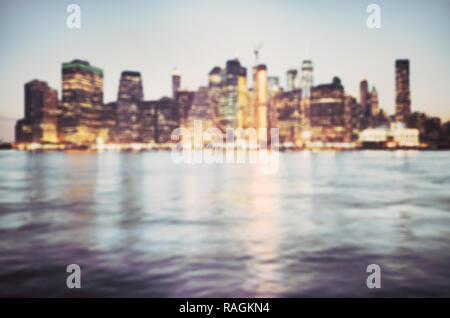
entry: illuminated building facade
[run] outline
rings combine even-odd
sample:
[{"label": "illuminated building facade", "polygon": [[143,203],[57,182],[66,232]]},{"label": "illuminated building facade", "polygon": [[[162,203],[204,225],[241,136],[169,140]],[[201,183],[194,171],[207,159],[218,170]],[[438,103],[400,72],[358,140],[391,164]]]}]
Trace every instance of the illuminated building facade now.
[{"label": "illuminated building facade", "polygon": [[179,108],[180,120],[181,127],[187,127],[188,125],[188,118],[194,98],[195,94],[194,92],[187,90],[177,90],[175,100]]},{"label": "illuminated building facade", "polygon": [[240,62],[236,59],[227,61],[225,69],[223,73],[221,89],[221,95],[219,99],[218,112],[218,126],[223,132],[228,127],[232,128],[236,128],[238,125],[238,115],[239,107],[238,103],[239,87],[239,80],[241,69]]},{"label": "illuminated building facade", "polygon": [[364,148],[414,148],[419,147],[419,129],[405,128],[402,123],[391,123],[390,129],[386,127],[370,128],[366,129],[361,132],[359,136],[359,140]]},{"label": "illuminated building facade", "polygon": [[172,131],[180,126],[180,121],[179,104],[171,98],[164,97],[158,100],[146,101],[141,102],[141,114],[140,118],[141,122],[141,141],[145,143],[166,143],[171,142],[171,135]]},{"label": "illuminated building facade", "polygon": [[101,117],[103,106],[103,71],[99,68],[90,65],[87,61],[77,60],[70,61],[72,62],[62,64],[62,97],[60,123],[60,142],[79,145],[95,143],[101,132],[102,123]]},{"label": "illuminated building facade", "polygon": [[301,71],[301,87],[303,94],[302,98],[307,98],[311,96],[311,89],[313,86],[313,65],[311,60],[305,60],[302,62]]},{"label": "illuminated building facade", "polygon": [[297,74],[297,70],[293,69],[287,71],[287,84],[286,89],[287,91],[291,91],[295,89],[296,87]]},{"label": "illuminated building facade", "polygon": [[332,83],[319,85],[312,88],[311,93],[310,115],[311,137],[311,141],[332,142],[330,143],[350,142],[351,138],[351,110],[345,102],[344,89],[339,78],[334,77]]},{"label": "illuminated building facade", "polygon": [[194,125],[194,121],[198,120],[202,120],[202,129],[205,130],[209,128],[214,127],[214,123],[213,118],[212,109],[209,102],[209,91],[208,87],[200,87],[195,93],[191,108],[189,112],[187,124],[188,128],[193,132]]},{"label": "illuminated building facade", "polygon": [[214,67],[209,74],[209,80],[208,93],[209,103],[212,113],[215,126],[223,131],[227,128],[243,128],[247,126],[252,114],[249,111],[250,104],[247,86],[247,72],[246,68],[242,67],[238,59],[237,58],[227,61],[225,69]]},{"label": "illuminated building facade", "polygon": [[394,145],[401,148],[418,147],[419,145],[419,133],[418,129],[414,129],[406,128],[402,125],[399,126],[398,124],[392,123],[391,128],[389,132],[391,137],[395,144]]},{"label": "illuminated building facade", "polygon": [[20,119],[16,122],[15,129],[15,139],[16,143],[28,143],[32,142],[33,137],[32,130],[32,126],[29,120],[28,120],[24,119]]},{"label": "illuminated building facade", "polygon": [[117,104],[117,125],[116,127],[117,141],[121,143],[126,143],[139,142],[140,140],[141,123],[140,118],[140,104],[143,99],[143,93],[141,76],[139,72],[125,71],[121,73]]},{"label": "illuminated building facade", "polygon": [[275,88],[280,88],[279,77],[275,76],[268,76],[267,83],[268,81],[268,90],[269,92],[275,89]]},{"label": "illuminated building facade", "polygon": [[378,99],[378,95],[377,91],[375,87],[373,87],[369,94],[369,107],[370,111],[369,116],[369,125],[372,127],[377,127],[382,125],[387,124],[387,119],[384,112],[379,106]]},{"label": "illuminated building facade", "polygon": [[16,124],[16,142],[21,143],[58,143],[58,103],[57,90],[50,88],[45,81],[34,80],[25,84],[25,115],[23,119],[19,120]]},{"label": "illuminated building facade", "polygon": [[377,128],[368,128],[361,131],[359,135],[359,142],[362,144],[363,148],[371,148],[380,149],[385,147],[388,139],[388,129],[384,127],[379,127]]},{"label": "illuminated building facade", "polygon": [[396,100],[395,117],[396,121],[402,122],[406,123],[411,112],[410,90],[409,77],[409,60],[405,59],[406,60],[396,60],[395,66],[396,78]]},{"label": "illuminated building facade", "polygon": [[438,142],[444,133],[441,129],[441,123],[440,118],[436,117],[428,117],[425,113],[421,112],[414,112],[409,116],[408,123],[408,128],[414,128],[418,129],[419,133],[420,141],[422,141],[432,145],[433,144]]},{"label": "illuminated building facade", "polygon": [[370,113],[369,108],[369,96],[368,83],[367,79],[363,78],[360,82],[360,101],[361,107],[363,108],[366,118]]},{"label": "illuminated building facade", "polygon": [[208,97],[213,117],[215,127],[219,127],[219,105],[221,93],[222,77],[222,69],[216,66],[209,72],[208,79]]},{"label": "illuminated building facade", "polygon": [[176,69],[175,69],[172,76],[172,95],[174,99],[176,96],[176,92],[180,89],[181,85],[181,76],[180,72]]},{"label": "illuminated building facade", "polygon": [[350,111],[350,124],[351,136],[351,140],[354,141],[358,139],[359,132],[363,129],[362,126],[365,120],[365,111],[361,105],[361,104],[357,103],[357,101],[355,97],[346,94],[344,104],[345,102],[345,107],[347,107]]},{"label": "illuminated building facade", "polygon": [[[369,85],[367,79],[362,79],[360,83],[360,98],[361,114],[358,114],[359,122],[359,129],[363,130],[369,127],[373,127],[374,128],[387,123],[387,119],[383,110],[379,106],[378,97],[378,93],[375,87],[373,85],[372,90],[369,91]],[[352,118],[354,117],[354,113],[352,111]]]},{"label": "illuminated building facade", "polygon": [[268,76],[268,104],[267,108],[268,114],[268,127],[272,127],[272,119],[274,119],[274,111],[272,108],[273,97],[283,89],[280,86],[280,84],[279,77],[275,76]]},{"label": "illuminated building facade", "polygon": [[268,127],[276,127],[277,122],[278,114],[276,110],[275,99],[274,99],[276,95],[283,92],[283,89],[280,87],[279,82],[279,78],[274,76],[269,76],[268,79]]},{"label": "illuminated building facade", "polygon": [[373,87],[369,95],[370,97],[369,101],[370,109],[370,115],[372,118],[376,118],[378,116],[379,112],[378,98],[378,94],[376,89],[377,88]]},{"label": "illuminated building facade", "polygon": [[257,125],[253,128],[269,128],[268,123],[268,83],[267,68],[265,64],[261,64],[254,67],[253,70],[254,81],[253,92],[254,118],[257,120],[253,123]]},{"label": "illuminated building facade", "polygon": [[247,85],[247,68],[241,67],[239,71],[238,82],[238,101],[237,128],[247,128],[248,119],[249,113],[250,102],[249,93]]},{"label": "illuminated building facade", "polygon": [[302,119],[301,113],[302,111],[302,92],[300,88],[285,92],[280,92],[273,97],[271,106],[273,111],[272,127],[276,127],[279,128],[279,137],[281,143],[292,142],[296,142],[301,139],[302,125],[301,127]]},{"label": "illuminated building facade", "polygon": [[172,131],[180,126],[180,117],[179,106],[177,102],[170,98],[164,97],[157,101],[155,105],[155,115],[156,119],[155,124],[155,142],[160,143],[164,143],[171,142],[171,135]]},{"label": "illuminated building facade", "polygon": [[345,107],[349,110],[350,114],[350,130],[351,140],[354,141],[358,140],[358,135],[362,129],[367,128],[367,119],[365,110],[357,100],[355,97],[346,94],[345,99]]},{"label": "illuminated building facade", "polygon": [[154,143],[156,140],[156,124],[157,118],[156,114],[157,106],[158,101],[142,101],[140,105],[141,107],[141,118],[140,116],[141,124],[141,141],[144,143]]},{"label": "illuminated building facade", "polygon": [[117,110],[117,102],[109,102],[111,103],[104,104],[101,117],[102,127],[99,134],[99,138],[102,138],[102,142],[114,142],[116,139],[116,132]]},{"label": "illuminated building facade", "polygon": [[171,135],[172,131],[180,126],[180,120],[179,105],[171,98],[164,97],[160,99],[152,101],[145,101],[141,102],[141,114],[140,118],[141,122],[141,141],[145,143],[166,143],[171,142]]}]

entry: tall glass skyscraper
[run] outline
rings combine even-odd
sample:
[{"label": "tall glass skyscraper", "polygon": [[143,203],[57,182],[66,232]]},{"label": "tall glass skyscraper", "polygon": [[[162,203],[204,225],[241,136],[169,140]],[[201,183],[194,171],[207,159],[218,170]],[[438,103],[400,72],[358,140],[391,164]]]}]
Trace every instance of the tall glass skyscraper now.
[{"label": "tall glass skyscraper", "polygon": [[363,78],[360,82],[360,103],[363,110],[365,116],[368,117],[369,111],[369,88],[367,79]]},{"label": "tall glass skyscraper", "polygon": [[256,128],[268,128],[268,83],[267,68],[265,64],[261,64],[254,67],[254,85],[253,90],[254,106],[256,122]]},{"label": "tall glass skyscraper", "polygon": [[223,74],[221,86],[221,95],[219,100],[218,111],[218,120],[219,128],[225,131],[226,128],[234,128],[238,126],[238,115],[239,107],[238,103],[239,87],[239,79],[241,72],[242,67],[238,59],[228,60]]},{"label": "tall glass skyscraper", "polygon": [[216,66],[209,72],[208,77],[208,97],[213,117],[214,124],[215,128],[219,126],[219,104],[221,93],[222,74],[222,70],[220,67]]},{"label": "tall glass skyscraper", "polygon": [[70,61],[72,62],[62,64],[62,111],[60,119],[60,135],[62,143],[78,144],[76,145],[94,143],[99,135],[102,124],[101,114],[103,105],[103,70],[99,68],[92,66],[87,61],[77,60]]},{"label": "tall glass skyscraper", "polygon": [[302,98],[310,97],[311,93],[311,89],[313,85],[313,68],[312,61],[310,60],[305,60],[302,62],[301,71],[301,80]]},{"label": "tall glass skyscraper", "polygon": [[176,96],[176,92],[180,89],[181,85],[181,74],[179,70],[177,69],[175,69],[172,75],[172,97],[175,98]]},{"label": "tall glass skyscraper", "polygon": [[287,71],[287,84],[286,89],[287,91],[291,91],[295,89],[297,74],[297,70],[293,69]]},{"label": "tall glass skyscraper", "polygon": [[57,90],[49,87],[45,81],[34,80],[25,84],[25,114],[24,118],[18,121],[16,125],[16,142],[58,143],[57,125],[58,103]]},{"label": "tall glass skyscraper", "polygon": [[117,133],[117,141],[121,143],[128,143],[140,141],[141,135],[141,130],[140,113],[141,103],[143,100],[143,92],[141,75],[139,72],[129,71],[125,71],[121,73],[117,103],[117,125],[116,129]]},{"label": "tall glass skyscraper", "polygon": [[397,121],[405,123],[408,119],[410,115],[411,111],[410,89],[409,80],[409,60],[406,59],[402,60],[396,60],[395,66],[396,78],[396,102],[395,117]]}]

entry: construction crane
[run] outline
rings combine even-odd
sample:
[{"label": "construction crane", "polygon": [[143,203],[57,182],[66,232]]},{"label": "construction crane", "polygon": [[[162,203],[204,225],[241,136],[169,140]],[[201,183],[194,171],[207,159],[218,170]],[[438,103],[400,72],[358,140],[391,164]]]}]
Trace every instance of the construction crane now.
[{"label": "construction crane", "polygon": [[258,43],[260,44],[256,44],[254,47],[255,62],[257,66],[259,63],[259,52],[263,46],[263,43]]}]

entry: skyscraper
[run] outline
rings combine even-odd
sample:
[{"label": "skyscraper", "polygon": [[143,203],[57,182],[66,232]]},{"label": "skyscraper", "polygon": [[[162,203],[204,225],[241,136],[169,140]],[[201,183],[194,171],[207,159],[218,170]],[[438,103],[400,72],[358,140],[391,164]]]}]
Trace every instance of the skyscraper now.
[{"label": "skyscraper", "polygon": [[351,139],[351,112],[350,105],[345,103],[345,98],[344,89],[339,78],[334,76],[332,83],[315,86],[311,91],[310,118],[311,134],[312,132],[311,141],[334,142],[349,142]]},{"label": "skyscraper", "polygon": [[273,98],[274,98],[276,94],[280,93],[282,90],[279,83],[279,77],[275,76],[268,76],[268,100],[267,104],[268,120],[268,127],[273,127],[274,124],[275,126],[276,121],[276,117],[275,110],[272,108],[273,104]]},{"label": "skyscraper", "polygon": [[218,111],[221,92],[222,74],[222,69],[216,65],[209,73],[208,78],[208,98],[212,113],[215,127],[219,127],[219,111]]},{"label": "skyscraper", "polygon": [[158,100],[148,101],[143,101],[140,103],[141,107],[141,121],[142,125],[141,136],[141,141],[147,143],[166,143],[171,141],[171,135],[174,129],[180,127],[180,118],[179,107],[175,100],[167,97],[164,97]]},{"label": "skyscraper", "polygon": [[360,82],[360,103],[366,117],[370,114],[369,107],[369,102],[368,104],[369,99],[368,82],[364,77]]},{"label": "skyscraper", "polygon": [[345,95],[345,101],[344,99],[345,107],[349,108],[350,114],[350,125],[351,137],[351,141],[357,140],[359,136],[359,134],[361,130],[361,124],[364,123],[363,119],[365,115],[360,103],[357,102],[356,98],[350,95]]},{"label": "skyscraper", "polygon": [[225,131],[227,127],[234,128],[238,126],[238,121],[237,123],[239,106],[238,105],[238,92],[239,88],[238,86],[241,69],[240,63],[238,59],[235,59],[227,61],[222,80],[222,92],[221,97],[219,103],[218,113],[219,119],[219,128]]},{"label": "skyscraper", "polygon": [[180,127],[180,118],[179,105],[172,99],[164,97],[157,101],[155,105],[156,106],[155,115],[156,113],[155,130],[155,141],[158,143],[166,143],[171,141],[171,135],[174,129]]},{"label": "skyscraper", "polygon": [[369,95],[370,97],[369,103],[370,105],[370,115],[372,118],[378,116],[379,112],[378,98],[378,94],[376,88],[374,87],[372,87],[372,89]]},{"label": "skyscraper", "polygon": [[16,125],[16,142],[58,143],[57,125],[58,105],[57,91],[49,87],[45,81],[34,80],[25,84],[25,114],[24,118],[18,121]]},{"label": "skyscraper", "polygon": [[175,100],[176,94],[176,92],[180,89],[181,85],[181,74],[178,69],[175,69],[172,76],[172,96]]},{"label": "skyscraper", "polygon": [[156,140],[156,124],[157,118],[156,109],[157,101],[143,101],[140,103],[141,107],[141,141],[145,143],[154,143]]},{"label": "skyscraper", "polygon": [[242,128],[246,128],[247,119],[246,117],[248,113],[249,105],[249,97],[247,83],[247,70],[245,67],[241,67],[239,71],[238,80],[238,110],[237,127]]},{"label": "skyscraper", "polygon": [[143,92],[141,76],[140,72],[128,71],[124,71],[121,75],[117,104],[117,138],[118,142],[125,143],[137,142],[140,141],[140,132],[141,128],[140,115],[140,104],[143,99]]},{"label": "skyscraper", "polygon": [[302,98],[309,98],[311,94],[311,89],[313,85],[313,68],[312,61],[310,60],[305,60],[302,62],[301,71],[301,80]]},{"label": "skyscraper", "polygon": [[265,64],[260,64],[255,66],[253,70],[254,74],[253,99],[254,107],[256,122],[256,128],[268,128],[268,85],[267,68]]},{"label": "skyscraper", "polygon": [[194,99],[192,103],[192,106],[189,112],[188,120],[187,124],[189,129],[193,132],[194,126],[194,121],[198,120],[202,120],[202,125],[203,131],[214,126],[213,118],[212,109],[210,105],[208,95],[209,97],[209,91],[208,87],[200,87],[195,93]]},{"label": "skyscraper", "polygon": [[272,127],[276,127],[279,128],[279,137],[281,143],[288,142],[295,142],[300,139],[301,127],[302,120],[300,115],[301,107],[301,89],[289,90],[291,91],[281,92],[281,91],[273,97],[271,106],[273,115],[272,118]]},{"label": "skyscraper", "polygon": [[395,66],[396,72],[396,102],[395,117],[396,121],[398,121],[406,123],[411,112],[410,90],[409,75],[409,60],[404,59],[402,60],[396,60]]},{"label": "skyscraper", "polygon": [[177,104],[180,117],[180,122],[181,126],[186,128],[188,125],[187,121],[195,95],[195,93],[191,91],[187,90],[177,90],[175,97],[176,104]]},{"label": "skyscraper", "polygon": [[99,135],[101,127],[101,115],[103,103],[103,70],[99,68],[92,66],[87,61],[77,60],[70,61],[72,62],[62,64],[62,100],[60,122],[60,137],[62,142],[80,145],[94,143]]},{"label": "skyscraper", "polygon": [[297,74],[297,70],[293,69],[287,71],[287,84],[286,89],[287,91],[291,91],[295,89]]},{"label": "skyscraper", "polygon": [[102,141],[108,142],[116,140],[116,132],[117,110],[117,102],[111,102],[103,105],[103,109],[101,117],[102,125],[99,135],[102,139]]},{"label": "skyscraper", "polygon": [[268,76],[268,80],[267,78],[268,84],[268,90],[269,92],[278,88],[279,86],[279,77],[275,76]]}]

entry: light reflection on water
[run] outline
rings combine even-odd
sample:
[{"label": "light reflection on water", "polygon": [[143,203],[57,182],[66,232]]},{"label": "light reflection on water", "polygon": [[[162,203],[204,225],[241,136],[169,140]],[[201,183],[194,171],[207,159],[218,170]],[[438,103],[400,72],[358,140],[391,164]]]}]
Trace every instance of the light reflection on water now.
[{"label": "light reflection on water", "polygon": [[[280,170],[274,175],[263,175],[258,166],[246,164],[221,165],[213,164],[174,164],[167,152],[129,153],[34,153],[3,151],[0,157],[0,296],[166,296],[170,297],[339,296],[450,296],[450,152],[371,151],[308,153],[284,153],[280,155]],[[381,264],[382,272],[382,289],[370,290],[365,286],[366,266],[371,263]],[[65,267],[72,262],[82,267],[82,289],[67,290]]]}]

